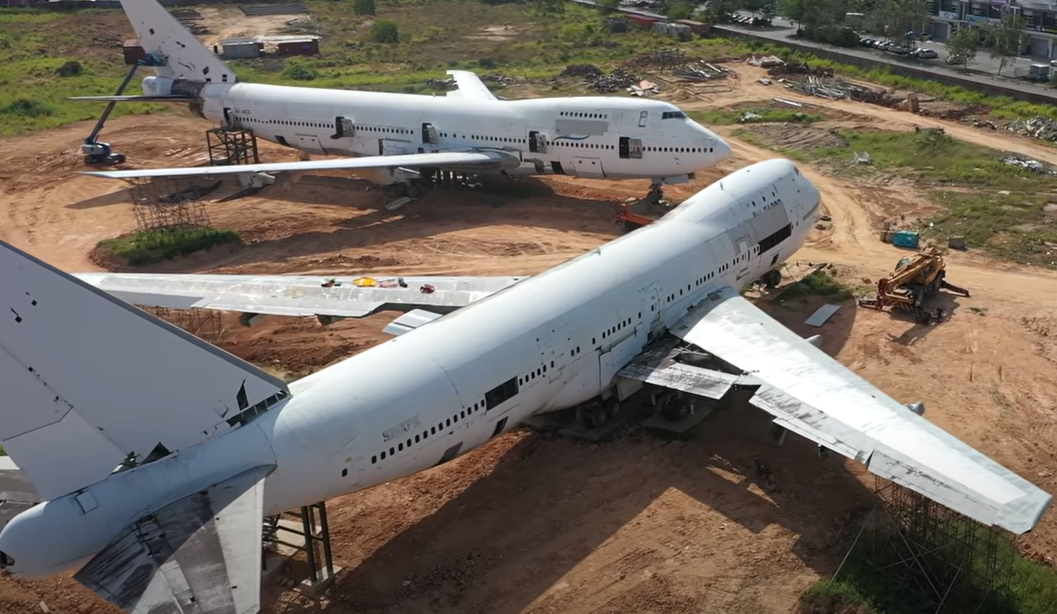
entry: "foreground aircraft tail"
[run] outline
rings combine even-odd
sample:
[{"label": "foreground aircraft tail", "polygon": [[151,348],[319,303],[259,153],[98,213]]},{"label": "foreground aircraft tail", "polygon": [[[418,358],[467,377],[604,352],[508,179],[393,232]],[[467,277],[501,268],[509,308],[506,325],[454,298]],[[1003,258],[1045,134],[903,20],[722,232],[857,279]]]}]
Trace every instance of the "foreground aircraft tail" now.
[{"label": "foreground aircraft tail", "polygon": [[123,462],[140,463],[191,447],[241,425],[245,419],[289,396],[285,383],[223,351],[5,243],[0,241],[0,391],[0,442],[43,499],[53,499],[105,479]]},{"label": "foreground aircraft tail", "polygon": [[213,53],[203,45],[170,13],[156,0],[121,0],[122,8],[137,34],[144,52],[158,60],[160,65],[155,67],[159,77],[213,83],[235,83],[237,79],[234,73]]}]

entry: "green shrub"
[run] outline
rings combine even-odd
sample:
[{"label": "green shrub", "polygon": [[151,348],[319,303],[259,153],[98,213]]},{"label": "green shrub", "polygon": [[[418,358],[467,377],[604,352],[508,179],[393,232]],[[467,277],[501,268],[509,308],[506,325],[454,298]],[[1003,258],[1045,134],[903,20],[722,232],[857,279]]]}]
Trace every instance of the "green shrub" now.
[{"label": "green shrub", "polygon": [[137,266],[159,262],[205,249],[224,243],[240,242],[241,238],[236,231],[204,228],[185,228],[181,229],[140,231],[117,238],[101,241],[98,247],[112,254],[125,259],[130,266]]},{"label": "green shrub", "polygon": [[354,11],[356,15],[373,15],[376,13],[376,9],[374,0],[355,0],[354,7]]},{"label": "green shrub", "polygon": [[397,24],[390,20],[378,20],[372,24],[370,32],[370,38],[372,42],[386,44],[391,44],[399,42],[399,36]]}]

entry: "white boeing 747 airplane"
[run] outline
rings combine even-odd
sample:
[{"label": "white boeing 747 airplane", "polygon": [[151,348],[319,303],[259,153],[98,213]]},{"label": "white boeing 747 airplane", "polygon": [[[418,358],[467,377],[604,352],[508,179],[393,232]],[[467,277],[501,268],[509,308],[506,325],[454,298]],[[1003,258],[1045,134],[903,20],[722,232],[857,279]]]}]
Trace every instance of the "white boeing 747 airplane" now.
[{"label": "white boeing 747 airplane", "polygon": [[234,73],[155,0],[122,0],[122,6],[158,74],[143,80],[144,95],[76,97],[80,100],[186,102],[197,115],[227,126],[249,129],[258,137],[313,154],[340,155],[346,158],[214,167],[101,171],[86,174],[112,178],[239,175],[250,186],[273,182],[275,173],[330,169],[355,169],[380,184],[401,183],[414,195],[423,169],[516,175],[562,174],[588,178],[651,179],[650,199],[660,199],[662,183],[686,183],[699,171],[730,157],[730,147],[720,137],[690,119],[674,105],[662,101],[611,97],[573,97],[507,101],[496,98],[472,71],[449,71],[459,88],[445,96],[384,93],[239,83]]},{"label": "white boeing 747 airplane", "polygon": [[[978,521],[1023,534],[1037,525],[1052,497],[883,393],[740,297],[737,289],[772,272],[801,246],[819,214],[820,194],[789,160],[775,159],[743,168],[706,188],[657,221],[534,277],[501,279],[376,279],[371,287],[310,278],[87,274],[73,276],[0,242],[0,441],[45,501],[17,516],[0,533],[0,565],[8,574],[35,577],[75,570],[77,580],[128,611],[251,614],[259,610],[262,518],[435,467],[489,441],[533,415],[591,403],[604,407],[642,382],[718,399],[735,384],[759,387],[751,403],[774,415],[777,424],[867,465],[870,471],[926,495]],[[443,316],[420,309],[399,318],[395,338],[289,385],[167,323],[153,318],[128,303],[197,306],[262,313],[350,315],[389,301],[459,308]],[[731,371],[711,370],[657,356],[656,348],[675,336],[733,366]]]}]

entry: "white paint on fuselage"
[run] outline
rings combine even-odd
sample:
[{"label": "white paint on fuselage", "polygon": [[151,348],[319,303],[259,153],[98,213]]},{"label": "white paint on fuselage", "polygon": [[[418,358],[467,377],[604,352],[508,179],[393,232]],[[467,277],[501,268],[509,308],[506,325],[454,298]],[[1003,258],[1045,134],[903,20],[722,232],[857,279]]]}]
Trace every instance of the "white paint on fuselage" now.
[{"label": "white paint on fuselage", "polygon": [[[555,161],[566,175],[603,178],[679,178],[716,164],[730,155],[729,146],[718,136],[685,116],[674,105],[661,101],[612,97],[572,97],[507,101],[470,99],[457,97],[353,91],[238,83],[206,85],[202,91],[204,117],[251,129],[258,137],[316,154],[359,156],[482,149],[501,149],[519,154],[523,163],[517,174],[556,173]],[[621,157],[621,137],[640,140],[642,148],[641,158]],[[337,117],[349,119],[355,127],[353,136],[334,139]],[[434,127],[438,140],[424,143],[424,124]],[[531,151],[532,132],[545,143],[545,151]]]},{"label": "white paint on fuselage", "polygon": [[[83,563],[135,520],[197,490],[254,466],[273,463],[278,468],[266,479],[264,510],[266,516],[412,474],[438,464],[450,449],[463,454],[534,414],[572,407],[608,391],[615,373],[643,349],[650,332],[672,326],[715,288],[743,286],[788,258],[803,242],[818,213],[819,193],[787,160],[771,160],[739,170],[702,191],[657,222],[290,385],[293,396],[253,422],[210,441],[152,463],[113,476],[86,489],[99,507],[83,515],[72,494],[41,505],[18,516],[0,536],[0,547],[17,561],[8,571],[32,577],[65,571]],[[788,235],[771,249],[759,251],[754,247],[789,223]],[[492,391],[512,380],[518,393],[492,406]]]}]

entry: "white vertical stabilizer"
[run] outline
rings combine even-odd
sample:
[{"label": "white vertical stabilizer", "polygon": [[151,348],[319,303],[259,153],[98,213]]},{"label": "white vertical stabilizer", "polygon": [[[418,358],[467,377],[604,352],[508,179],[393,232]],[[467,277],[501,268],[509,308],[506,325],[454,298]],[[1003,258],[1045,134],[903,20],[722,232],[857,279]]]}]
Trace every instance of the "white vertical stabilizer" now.
[{"label": "white vertical stabilizer", "polygon": [[147,54],[154,54],[164,59],[167,65],[156,67],[158,76],[176,79],[185,79],[200,82],[223,83],[236,83],[237,77],[220,59],[197,40],[177,19],[155,0],[121,0],[122,8],[138,36],[141,46]]},{"label": "white vertical stabilizer", "polygon": [[176,327],[159,320],[0,241],[0,400],[0,442],[44,499],[53,499],[106,478],[130,453],[138,460],[183,450],[236,427],[246,417],[290,395],[285,383]]}]

